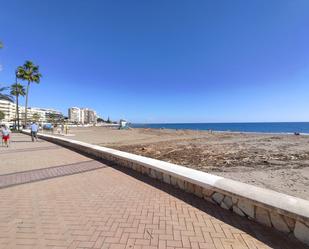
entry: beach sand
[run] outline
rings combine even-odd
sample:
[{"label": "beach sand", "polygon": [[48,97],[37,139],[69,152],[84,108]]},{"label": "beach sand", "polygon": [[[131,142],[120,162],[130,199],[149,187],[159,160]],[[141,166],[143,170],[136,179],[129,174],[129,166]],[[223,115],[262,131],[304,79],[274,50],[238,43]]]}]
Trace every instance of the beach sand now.
[{"label": "beach sand", "polygon": [[185,166],[206,172],[284,193],[294,196],[309,200],[309,136],[302,136],[275,134],[260,134],[216,132],[185,130],[151,129],[141,129],[119,130],[114,128],[94,127],[86,128],[72,128],[69,132],[76,135],[69,138],[113,148]]}]

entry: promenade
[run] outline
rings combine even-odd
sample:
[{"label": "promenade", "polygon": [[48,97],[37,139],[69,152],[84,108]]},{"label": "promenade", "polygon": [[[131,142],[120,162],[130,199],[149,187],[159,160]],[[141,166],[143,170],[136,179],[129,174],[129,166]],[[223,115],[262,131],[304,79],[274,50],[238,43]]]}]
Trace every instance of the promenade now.
[{"label": "promenade", "polygon": [[52,249],[67,248],[170,248],[214,248],[218,249],[263,248],[291,249],[298,248],[308,248],[285,235],[274,230],[245,219],[175,188],[115,165],[108,165],[54,144],[41,140],[32,144],[30,137],[22,134],[13,134],[10,148],[0,147],[0,248],[7,249],[23,248],[36,249],[48,248]]}]

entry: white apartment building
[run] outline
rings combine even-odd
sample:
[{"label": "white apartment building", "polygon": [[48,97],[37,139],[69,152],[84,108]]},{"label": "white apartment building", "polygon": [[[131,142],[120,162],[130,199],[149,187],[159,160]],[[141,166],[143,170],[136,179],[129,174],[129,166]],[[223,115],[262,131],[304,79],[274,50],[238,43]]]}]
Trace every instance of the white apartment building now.
[{"label": "white apartment building", "polygon": [[0,100],[0,111],[2,111],[3,112],[5,116],[4,115],[4,120],[1,121],[5,122],[8,122],[15,119],[16,111],[16,104],[12,102],[5,100]]},{"label": "white apartment building", "polygon": [[82,117],[81,122],[84,124],[91,124],[96,123],[97,117],[96,113],[95,111],[88,108],[82,108],[81,111],[82,115],[81,115]]},{"label": "white apartment building", "polygon": [[[47,108],[29,107],[28,109],[27,116],[29,120],[33,119],[33,115],[37,113],[40,117],[38,121],[42,123],[46,123],[50,121],[50,116],[52,113],[55,117],[56,115],[56,119],[62,119],[63,117],[62,113],[59,111],[52,109]],[[21,117],[24,118],[25,113],[25,109],[23,106],[21,112]]]},{"label": "white apartment building", "polygon": [[[62,113],[56,110],[52,109],[45,108],[29,107],[27,112],[27,117],[29,121],[31,121],[33,117],[34,114],[38,114],[40,117],[38,121],[39,122],[44,123],[48,122],[50,114],[53,114],[60,118],[63,117]],[[0,100],[0,111],[4,112],[5,116],[4,120],[1,121],[3,122],[12,123],[16,118],[16,104],[12,102],[4,100]],[[22,123],[25,117],[25,107],[23,106],[19,106],[19,116],[21,123]]]},{"label": "white apartment building", "polygon": [[72,107],[68,109],[68,117],[71,122],[74,122],[81,123],[82,117],[81,113],[81,109],[77,107]]},{"label": "white apartment building", "polygon": [[97,117],[96,112],[88,108],[84,108],[72,107],[68,109],[68,113],[69,119],[71,122],[76,122],[82,124],[87,124],[96,123]]}]

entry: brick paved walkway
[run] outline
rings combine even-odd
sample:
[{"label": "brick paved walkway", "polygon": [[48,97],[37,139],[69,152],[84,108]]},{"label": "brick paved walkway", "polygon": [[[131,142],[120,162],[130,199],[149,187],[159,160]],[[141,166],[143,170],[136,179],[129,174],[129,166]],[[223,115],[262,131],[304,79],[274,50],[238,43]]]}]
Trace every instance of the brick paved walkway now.
[{"label": "brick paved walkway", "polygon": [[[98,162],[60,147],[49,151],[49,157],[56,157],[60,155],[67,158],[58,159],[58,163],[70,161],[80,156],[81,162],[71,162],[69,166],[52,164],[56,160],[49,160],[43,164],[46,169],[48,164],[58,170],[58,177],[0,189],[0,248],[6,249],[25,248],[37,249],[48,248],[168,248],[219,248],[223,249],[242,248],[307,248],[302,245],[287,238],[287,236],[244,219],[193,196],[130,171],[122,170],[116,166],[110,167]],[[75,170],[74,166],[84,169],[93,165],[99,169],[71,175],[59,175],[62,169]],[[17,152],[14,156],[22,156],[28,159],[35,151]],[[6,155],[0,153],[0,172]],[[30,166],[28,174],[36,174],[37,170]],[[42,159],[32,160],[32,164],[42,163]],[[46,142],[41,143],[48,147],[57,146]],[[16,165],[13,175],[21,173]],[[24,141],[25,146],[37,146]],[[27,137],[20,136],[15,139],[27,139]],[[21,149],[12,146],[11,151]],[[21,170],[25,171],[24,165]]]},{"label": "brick paved walkway", "polygon": [[27,171],[8,174],[0,175],[0,189],[6,187],[42,180],[44,180],[56,177],[75,174],[97,169],[99,169],[105,166],[103,164],[93,160],[87,162],[76,163],[64,166],[59,166],[47,168],[32,170]]},{"label": "brick paved walkway", "polygon": [[86,161],[89,161],[89,158],[83,156],[77,153],[70,153],[70,151],[62,147],[47,142],[42,140],[38,142],[32,143],[30,137],[25,135],[17,134],[13,134],[12,138],[12,142],[9,149],[0,145],[0,175],[5,174],[13,173],[30,170],[45,168],[55,166],[60,166],[74,163],[78,163]]}]

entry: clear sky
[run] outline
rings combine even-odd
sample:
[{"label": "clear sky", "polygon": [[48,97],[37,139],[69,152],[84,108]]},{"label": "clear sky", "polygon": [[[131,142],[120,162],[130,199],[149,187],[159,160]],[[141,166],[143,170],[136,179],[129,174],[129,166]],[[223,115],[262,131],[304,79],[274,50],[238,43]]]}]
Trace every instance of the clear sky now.
[{"label": "clear sky", "polygon": [[43,77],[39,85],[32,84],[30,92],[30,106],[53,107],[66,113],[69,106],[93,107],[103,118],[109,116],[113,119],[125,118],[132,122],[226,122],[249,121],[309,121],[309,0],[303,0],[200,0],[138,0],[88,0],[12,0],[8,1],[0,0],[0,39],[5,46],[0,52],[0,83],[13,84],[15,68],[29,59],[40,66]]}]

